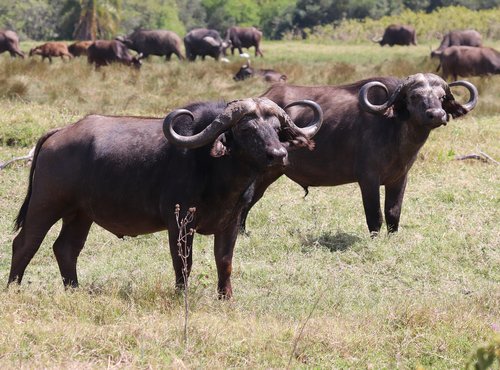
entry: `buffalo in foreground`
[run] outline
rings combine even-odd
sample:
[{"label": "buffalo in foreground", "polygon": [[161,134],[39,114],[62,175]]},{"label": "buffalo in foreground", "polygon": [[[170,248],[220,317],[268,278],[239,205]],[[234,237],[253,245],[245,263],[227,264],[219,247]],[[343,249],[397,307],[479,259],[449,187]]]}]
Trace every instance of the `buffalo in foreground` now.
[{"label": "buffalo in foreground", "polygon": [[458,30],[454,31],[451,31],[444,36],[440,45],[437,49],[431,52],[431,58],[439,55],[447,48],[453,46],[467,46],[478,47],[482,46],[482,36],[478,31],[474,30]]},{"label": "buffalo in foreground", "polygon": [[[471,83],[463,81],[448,84],[435,74],[416,74],[403,79],[389,77],[373,78],[342,86],[307,87],[284,85],[274,85],[263,95],[283,107],[296,99],[310,99],[319,103],[324,112],[324,124],[315,139],[315,151],[297,150],[289,155],[289,164],[286,168],[267,173],[254,184],[253,199],[249,207],[261,197],[267,187],[283,174],[306,189],[310,186],[335,186],[350,183],[359,183],[368,227],[372,235],[379,233],[383,220],[380,205],[380,186],[385,186],[385,216],[388,232],[397,232],[399,225],[401,209],[409,170],[415,161],[418,153],[433,129],[447,124],[450,116],[455,118],[465,115],[474,108],[477,102],[477,90]],[[456,101],[451,91],[452,86],[463,86],[470,91],[470,100],[464,106]],[[309,114],[294,107],[289,113],[296,124],[307,121]],[[247,211],[242,216],[242,231],[244,230]]]},{"label": "buffalo in foreground", "polygon": [[117,40],[122,42],[130,49],[134,50],[139,53],[145,58],[151,55],[164,56],[168,62],[171,58],[172,54],[175,54],[180,61],[184,59],[181,49],[182,47],[182,40],[175,32],[167,30],[138,30],[127,36],[118,37]]},{"label": "buffalo in foreground", "polygon": [[212,29],[198,28],[190,31],[184,38],[184,42],[187,60],[194,61],[199,55],[204,61],[206,56],[209,56],[218,61],[225,48],[228,46],[226,42],[222,40],[218,31]]},{"label": "buffalo in foreground", "polygon": [[453,46],[445,49],[443,52],[439,54],[440,64],[438,65],[437,72],[442,66],[442,74],[444,79],[446,79],[451,75],[454,81],[459,76],[476,76],[492,74],[500,74],[500,53],[494,49],[486,47]]},{"label": "buffalo in foreground", "polygon": [[29,55],[31,57],[35,55],[41,55],[43,61],[47,58],[51,64],[52,62],[52,57],[60,57],[63,61],[65,56],[69,59],[73,59],[73,55],[69,52],[68,47],[65,43],[61,42],[49,42],[35,47],[30,50]]},{"label": "buffalo in foreground", "polygon": [[[255,54],[256,58],[259,54],[263,58],[263,54],[260,48],[260,42],[262,38],[262,32],[254,27],[237,27],[233,26],[228,29],[226,35],[225,40],[228,45],[231,49],[231,54],[234,55],[234,50],[237,49],[241,55],[243,53],[242,48],[246,48],[255,47]],[[224,49],[224,55],[226,50]]]},{"label": "buffalo in foreground", "polygon": [[386,45],[386,44],[392,47],[394,45],[404,45],[402,46],[416,45],[416,34],[415,30],[413,26],[405,25],[389,25],[385,30],[382,38],[376,38],[372,39],[373,42],[377,42],[382,46]]},{"label": "buffalo in foreground", "polygon": [[109,40],[97,40],[87,49],[87,59],[89,64],[95,64],[96,68],[108,65],[112,63],[117,62],[130,66],[133,66],[138,69],[142,66],[141,55],[135,56],[131,56],[127,47],[122,42],[115,40],[107,41]]},{"label": "buffalo in foreground", "polygon": [[11,57],[19,56],[23,59],[25,56],[21,50],[19,46],[19,40],[18,36],[14,31],[8,30],[0,30],[0,53],[7,51],[10,53]]},{"label": "buffalo in foreground", "polygon": [[285,83],[287,79],[287,76],[283,74],[272,69],[256,69],[251,66],[250,59],[248,62],[241,67],[238,71],[233,78],[236,81],[241,81],[251,77],[259,77],[263,79],[267,82],[274,83]]},{"label": "buffalo in foreground", "polygon": [[[191,207],[196,207],[195,217],[188,227],[195,229],[198,234],[215,234],[214,248],[218,277],[218,292],[221,297],[230,297],[232,293],[230,280],[233,250],[237,235],[241,212],[248,189],[258,176],[274,168],[285,165],[289,148],[304,146],[312,148],[311,138],[321,126],[321,110],[315,102],[296,102],[290,105],[305,104],[314,110],[315,118],[310,127],[299,129],[284,111],[268,99],[257,98],[234,101],[230,103],[197,103],[172,112],[164,119],[91,115],[70,126],[48,132],[37,143],[30,173],[28,191],[16,220],[16,226],[19,231],[13,242],[13,252],[9,283],[21,282],[26,268],[50,228],[62,218],[62,228],[53,248],[65,286],[77,286],[77,259],[85,243],[90,227],[94,222],[119,237],[146,234],[167,229],[177,287],[183,287],[182,265],[178,244],[179,231],[174,212],[179,206],[182,213]],[[187,270],[191,270],[192,257],[190,253]],[[191,234],[187,242],[190,249],[193,240]]]}]

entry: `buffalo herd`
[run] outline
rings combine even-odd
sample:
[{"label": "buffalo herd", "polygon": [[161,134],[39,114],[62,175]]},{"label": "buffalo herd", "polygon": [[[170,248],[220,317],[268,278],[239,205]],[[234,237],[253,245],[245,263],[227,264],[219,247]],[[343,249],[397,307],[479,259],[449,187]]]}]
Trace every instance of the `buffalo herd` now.
[{"label": "buffalo herd", "polygon": [[[418,73],[405,78],[387,77],[369,78],[346,85],[305,87],[286,84],[287,76],[274,70],[251,68],[249,59],[233,79],[238,81],[257,75],[273,85],[259,97],[233,101],[192,103],[171,112],[164,118],[90,115],[71,125],[48,132],[37,142],[31,167],[27,194],[17,216],[9,283],[20,283],[27,267],[51,227],[62,218],[62,227],[53,247],[64,285],[68,287],[78,287],[77,260],[93,222],[119,237],[134,236],[167,230],[177,288],[183,288],[183,269],[191,270],[192,253],[188,256],[186,268],[179,253],[181,229],[173,211],[196,207],[189,225],[192,229],[183,240],[191,249],[194,232],[214,235],[214,251],[218,277],[217,292],[222,299],[232,297],[231,278],[233,250],[239,232],[244,231],[247,214],[273,182],[284,175],[304,188],[357,183],[360,189],[368,230],[373,237],[380,232],[384,218],[389,234],[398,231],[403,200],[409,171],[426,141],[433,130],[469,113],[478,103],[478,91],[471,82],[455,80],[460,76],[500,73],[500,53],[483,45],[479,32],[469,30],[450,32],[444,36],[441,44],[431,55],[439,59],[444,79],[451,75],[456,82],[449,83],[433,73]],[[68,46],[60,42],[49,42],[32,49],[29,54],[44,58],[84,56],[97,67],[117,62],[140,68],[143,58],[153,55],[192,61],[209,56],[217,60],[226,55],[226,51],[254,47],[256,56],[264,56],[260,48],[261,32],[253,27],[231,27],[223,39],[217,31],[203,28],[193,29],[184,36],[184,55],[181,48],[182,40],[174,32],[139,30],[114,40],[82,41]],[[409,26],[391,24],[380,39],[372,39],[382,45],[416,45],[415,29]],[[0,31],[0,51],[24,58],[16,34],[11,31]],[[453,90],[465,87],[469,97],[465,104],[455,100]],[[379,194],[381,185],[385,190],[385,201],[382,213]]]}]

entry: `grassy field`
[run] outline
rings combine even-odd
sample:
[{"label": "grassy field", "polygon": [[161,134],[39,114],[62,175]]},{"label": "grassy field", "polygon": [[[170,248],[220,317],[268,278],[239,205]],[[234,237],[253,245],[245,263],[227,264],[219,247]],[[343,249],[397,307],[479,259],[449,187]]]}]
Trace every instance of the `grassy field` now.
[{"label": "grassy field", "polygon": [[[411,171],[403,209],[400,233],[369,238],[359,190],[355,184],[332,188],[312,188],[306,200],[300,187],[284,178],[273,184],[248,217],[249,236],[238,237],[232,276],[235,298],[228,302],[217,300],[215,267],[211,237],[196,236],[190,292],[190,316],[187,347],[183,342],[183,299],[175,292],[166,232],[122,240],[94,225],[78,263],[81,288],[70,292],[63,289],[51,246],[61,226],[56,224],[27,269],[22,287],[0,292],[0,368],[101,368],[105,367],[174,368],[424,368],[440,369],[463,368],[478,348],[493,341],[500,325],[500,207],[499,166],[488,162],[454,160],[454,156],[482,151],[500,160],[500,76],[467,79],[479,86],[480,102],[471,114],[433,132]],[[51,128],[68,124],[89,113],[126,114],[161,117],[172,109],[196,100],[233,99],[263,94],[268,85],[258,79],[236,84],[231,77],[243,61],[235,56],[228,65],[211,61],[191,63],[165,62],[157,57],[146,61],[140,73],[119,65],[95,71],[82,60],[41,64],[40,60],[12,60],[2,53],[0,67],[0,162],[26,153],[40,135]],[[373,44],[357,45],[269,42],[264,44],[265,59],[252,61],[256,66],[280,70],[288,75],[290,83],[310,85],[338,84],[378,75],[406,76],[413,73],[434,71],[437,63],[428,59],[429,46],[382,48]],[[6,282],[10,266],[13,220],[25,196],[29,166],[16,164],[0,172],[0,282]],[[486,42],[499,48],[500,42]]]}]

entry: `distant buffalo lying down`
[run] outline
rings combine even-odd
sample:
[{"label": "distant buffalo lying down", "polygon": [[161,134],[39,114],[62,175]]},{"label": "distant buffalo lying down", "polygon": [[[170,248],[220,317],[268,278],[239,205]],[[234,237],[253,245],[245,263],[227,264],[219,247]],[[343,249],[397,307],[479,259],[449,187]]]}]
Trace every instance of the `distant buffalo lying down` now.
[{"label": "distant buffalo lying down", "polygon": [[184,38],[184,42],[187,60],[194,61],[199,55],[204,61],[206,56],[209,56],[219,61],[220,56],[228,45],[227,42],[223,41],[218,31],[212,29],[198,28],[190,31]]},{"label": "distant buffalo lying down", "polygon": [[442,74],[444,79],[447,79],[451,75],[454,81],[459,76],[476,76],[492,74],[500,74],[500,52],[487,47],[453,46],[447,48],[439,54],[440,63],[437,69],[438,72],[442,66]]},{"label": "distant buffalo lying down", "polygon": [[[259,54],[263,58],[263,54],[260,48],[260,42],[262,38],[262,32],[254,27],[230,27],[227,31],[225,39],[227,46],[231,48],[232,55],[234,55],[234,50],[237,49],[241,55],[243,53],[242,48],[246,48],[255,47],[255,54],[256,58]],[[226,47],[224,50],[224,54],[226,54]]]},{"label": "distant buffalo lying down", "polygon": [[[50,228],[62,217],[62,228],[53,248],[65,286],[77,286],[77,258],[85,243],[90,227],[94,222],[119,237],[146,234],[167,229],[177,287],[183,287],[182,267],[178,244],[179,231],[174,212],[178,203],[181,218],[190,207],[196,207],[194,218],[187,226],[204,235],[215,234],[214,248],[218,277],[218,291],[221,297],[230,297],[232,292],[230,279],[233,253],[241,212],[250,186],[260,174],[285,165],[289,150],[300,147],[313,148],[311,139],[321,126],[323,113],[317,104],[309,101],[295,102],[290,105],[306,105],[314,110],[314,118],[308,128],[298,128],[283,110],[266,98],[235,100],[230,103],[198,103],[173,111],[164,119],[91,115],[72,125],[48,132],[37,143],[30,173],[27,195],[16,219],[18,233],[13,242],[13,252],[9,283],[21,282],[26,268]],[[190,249],[193,238],[188,235],[187,242]],[[192,258],[190,254],[187,269],[191,270]]]},{"label": "distant buffalo lying down", "polygon": [[271,69],[258,69],[252,68],[250,64],[250,60],[248,60],[247,64],[244,64],[235,75],[233,78],[236,81],[241,81],[251,77],[261,77],[267,82],[275,83],[280,82],[286,82],[287,76],[276,71]]},{"label": "distant buffalo lying down", "polygon": [[90,46],[93,42],[94,41],[78,41],[68,46],[68,50],[74,57],[85,56],[87,55],[87,51]]},{"label": "distant buffalo lying down", "polygon": [[95,64],[96,68],[108,65],[112,63],[117,62],[130,66],[134,66],[136,68],[140,68],[142,64],[141,59],[142,55],[135,56],[131,56],[127,47],[122,42],[114,40],[109,41],[107,40],[97,40],[87,49],[87,59],[89,64]]},{"label": "distant buffalo lying down", "polygon": [[444,36],[440,45],[437,49],[431,52],[431,57],[439,56],[445,49],[451,46],[467,46],[478,47],[482,46],[482,36],[478,31],[474,30],[458,30],[454,31],[451,31]]},{"label": "distant buffalo lying down", "polygon": [[415,30],[413,26],[405,25],[390,25],[385,29],[384,34],[382,38],[376,38],[372,39],[373,42],[377,42],[382,46],[386,45],[386,44],[392,47],[394,45],[403,45],[408,46],[417,44],[416,39],[416,34]]},{"label": "distant buffalo lying down", "polygon": [[19,40],[18,36],[14,31],[8,30],[0,30],[0,53],[8,51],[12,57],[20,56],[22,58],[26,57],[21,50],[19,46]]},{"label": "distant buffalo lying down", "polygon": [[[382,223],[379,188],[385,185],[385,216],[388,232],[398,231],[402,203],[409,171],[432,130],[446,124],[450,118],[463,116],[473,109],[477,102],[477,90],[471,83],[463,81],[448,84],[438,76],[431,74],[416,74],[403,79],[391,77],[377,77],[342,86],[329,86],[307,87],[276,84],[263,95],[283,107],[296,99],[310,99],[319,103],[324,112],[324,124],[315,139],[315,151],[297,150],[289,155],[289,166],[266,173],[255,184],[252,204],[260,198],[267,187],[283,174],[299,184],[306,189],[310,186],[334,186],[356,182],[360,185],[368,229],[374,235],[380,231]],[[470,91],[470,100],[464,106],[456,101],[451,91],[452,86],[463,86]],[[293,107],[288,113],[298,125],[310,119],[309,113]],[[242,224],[244,230],[245,212]]]},{"label": "distant buffalo lying down", "polygon": [[41,55],[43,61],[47,58],[51,64],[52,62],[52,57],[60,57],[63,61],[65,56],[69,59],[73,58],[72,54],[70,53],[66,44],[62,42],[48,42],[31,49],[29,55],[30,57],[36,55]]},{"label": "distant buffalo lying down", "polygon": [[175,32],[167,30],[137,30],[129,35],[118,37],[117,40],[122,42],[129,48],[141,54],[146,58],[150,55],[165,56],[165,60],[170,60],[172,54],[175,54],[180,61],[184,59],[181,49],[182,49],[182,40]]}]

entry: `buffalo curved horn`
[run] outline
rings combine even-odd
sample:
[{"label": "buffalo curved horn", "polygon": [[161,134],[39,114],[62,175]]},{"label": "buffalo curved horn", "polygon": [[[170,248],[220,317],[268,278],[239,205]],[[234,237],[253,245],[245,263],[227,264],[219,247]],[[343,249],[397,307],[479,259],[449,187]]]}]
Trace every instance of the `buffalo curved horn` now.
[{"label": "buffalo curved horn", "polygon": [[[286,127],[290,127],[295,130],[302,135],[308,138],[312,138],[318,132],[322,125],[323,121],[323,112],[320,106],[316,102],[309,100],[302,100],[293,102],[285,106],[284,110],[270,100],[266,98],[261,98],[261,103],[266,103],[269,109],[276,115],[280,122],[282,128]],[[314,114],[313,120],[310,124],[303,128],[297,127],[290,117],[285,111],[285,109],[292,107],[292,106],[302,105],[307,106],[313,110]]]},{"label": "buffalo curved horn", "polygon": [[369,82],[362,86],[359,93],[359,102],[363,110],[368,112],[375,113],[385,112],[392,103],[390,98],[384,104],[378,105],[372,104],[368,99],[368,91],[375,86],[382,87],[389,96],[388,90],[386,85],[378,81],[373,81]]},{"label": "buffalo curved horn", "polygon": [[250,111],[255,110],[256,103],[250,99],[230,102],[221,114],[220,114],[201,132],[191,136],[183,136],[176,133],[173,129],[173,122],[180,116],[187,115],[194,121],[194,116],[189,110],[183,109],[176,110],[167,115],[163,123],[163,132],[168,141],[177,146],[189,149],[199,148],[210,143],[218,137],[222,133],[226,131],[233,126],[246,114]]},{"label": "buffalo curved horn", "polygon": [[288,120],[286,120],[287,124],[299,132],[304,136],[308,138],[314,137],[320,129],[323,123],[323,113],[322,109],[319,104],[311,100],[306,99],[293,102],[285,106],[284,110],[291,107],[301,105],[306,106],[312,109],[314,114],[313,121],[303,128],[296,126],[292,119],[287,115]]},{"label": "buffalo curved horn", "polygon": [[462,105],[464,106],[464,107],[468,112],[472,110],[476,105],[478,101],[478,93],[477,88],[471,83],[467,81],[461,80],[459,81],[452,82],[447,86],[451,87],[456,86],[461,86],[465,87],[469,91],[470,97],[468,102]]},{"label": "buffalo curved horn", "polygon": [[206,36],[202,39],[212,46],[217,47],[221,46],[220,42],[219,42],[214,38],[210,36]]}]

